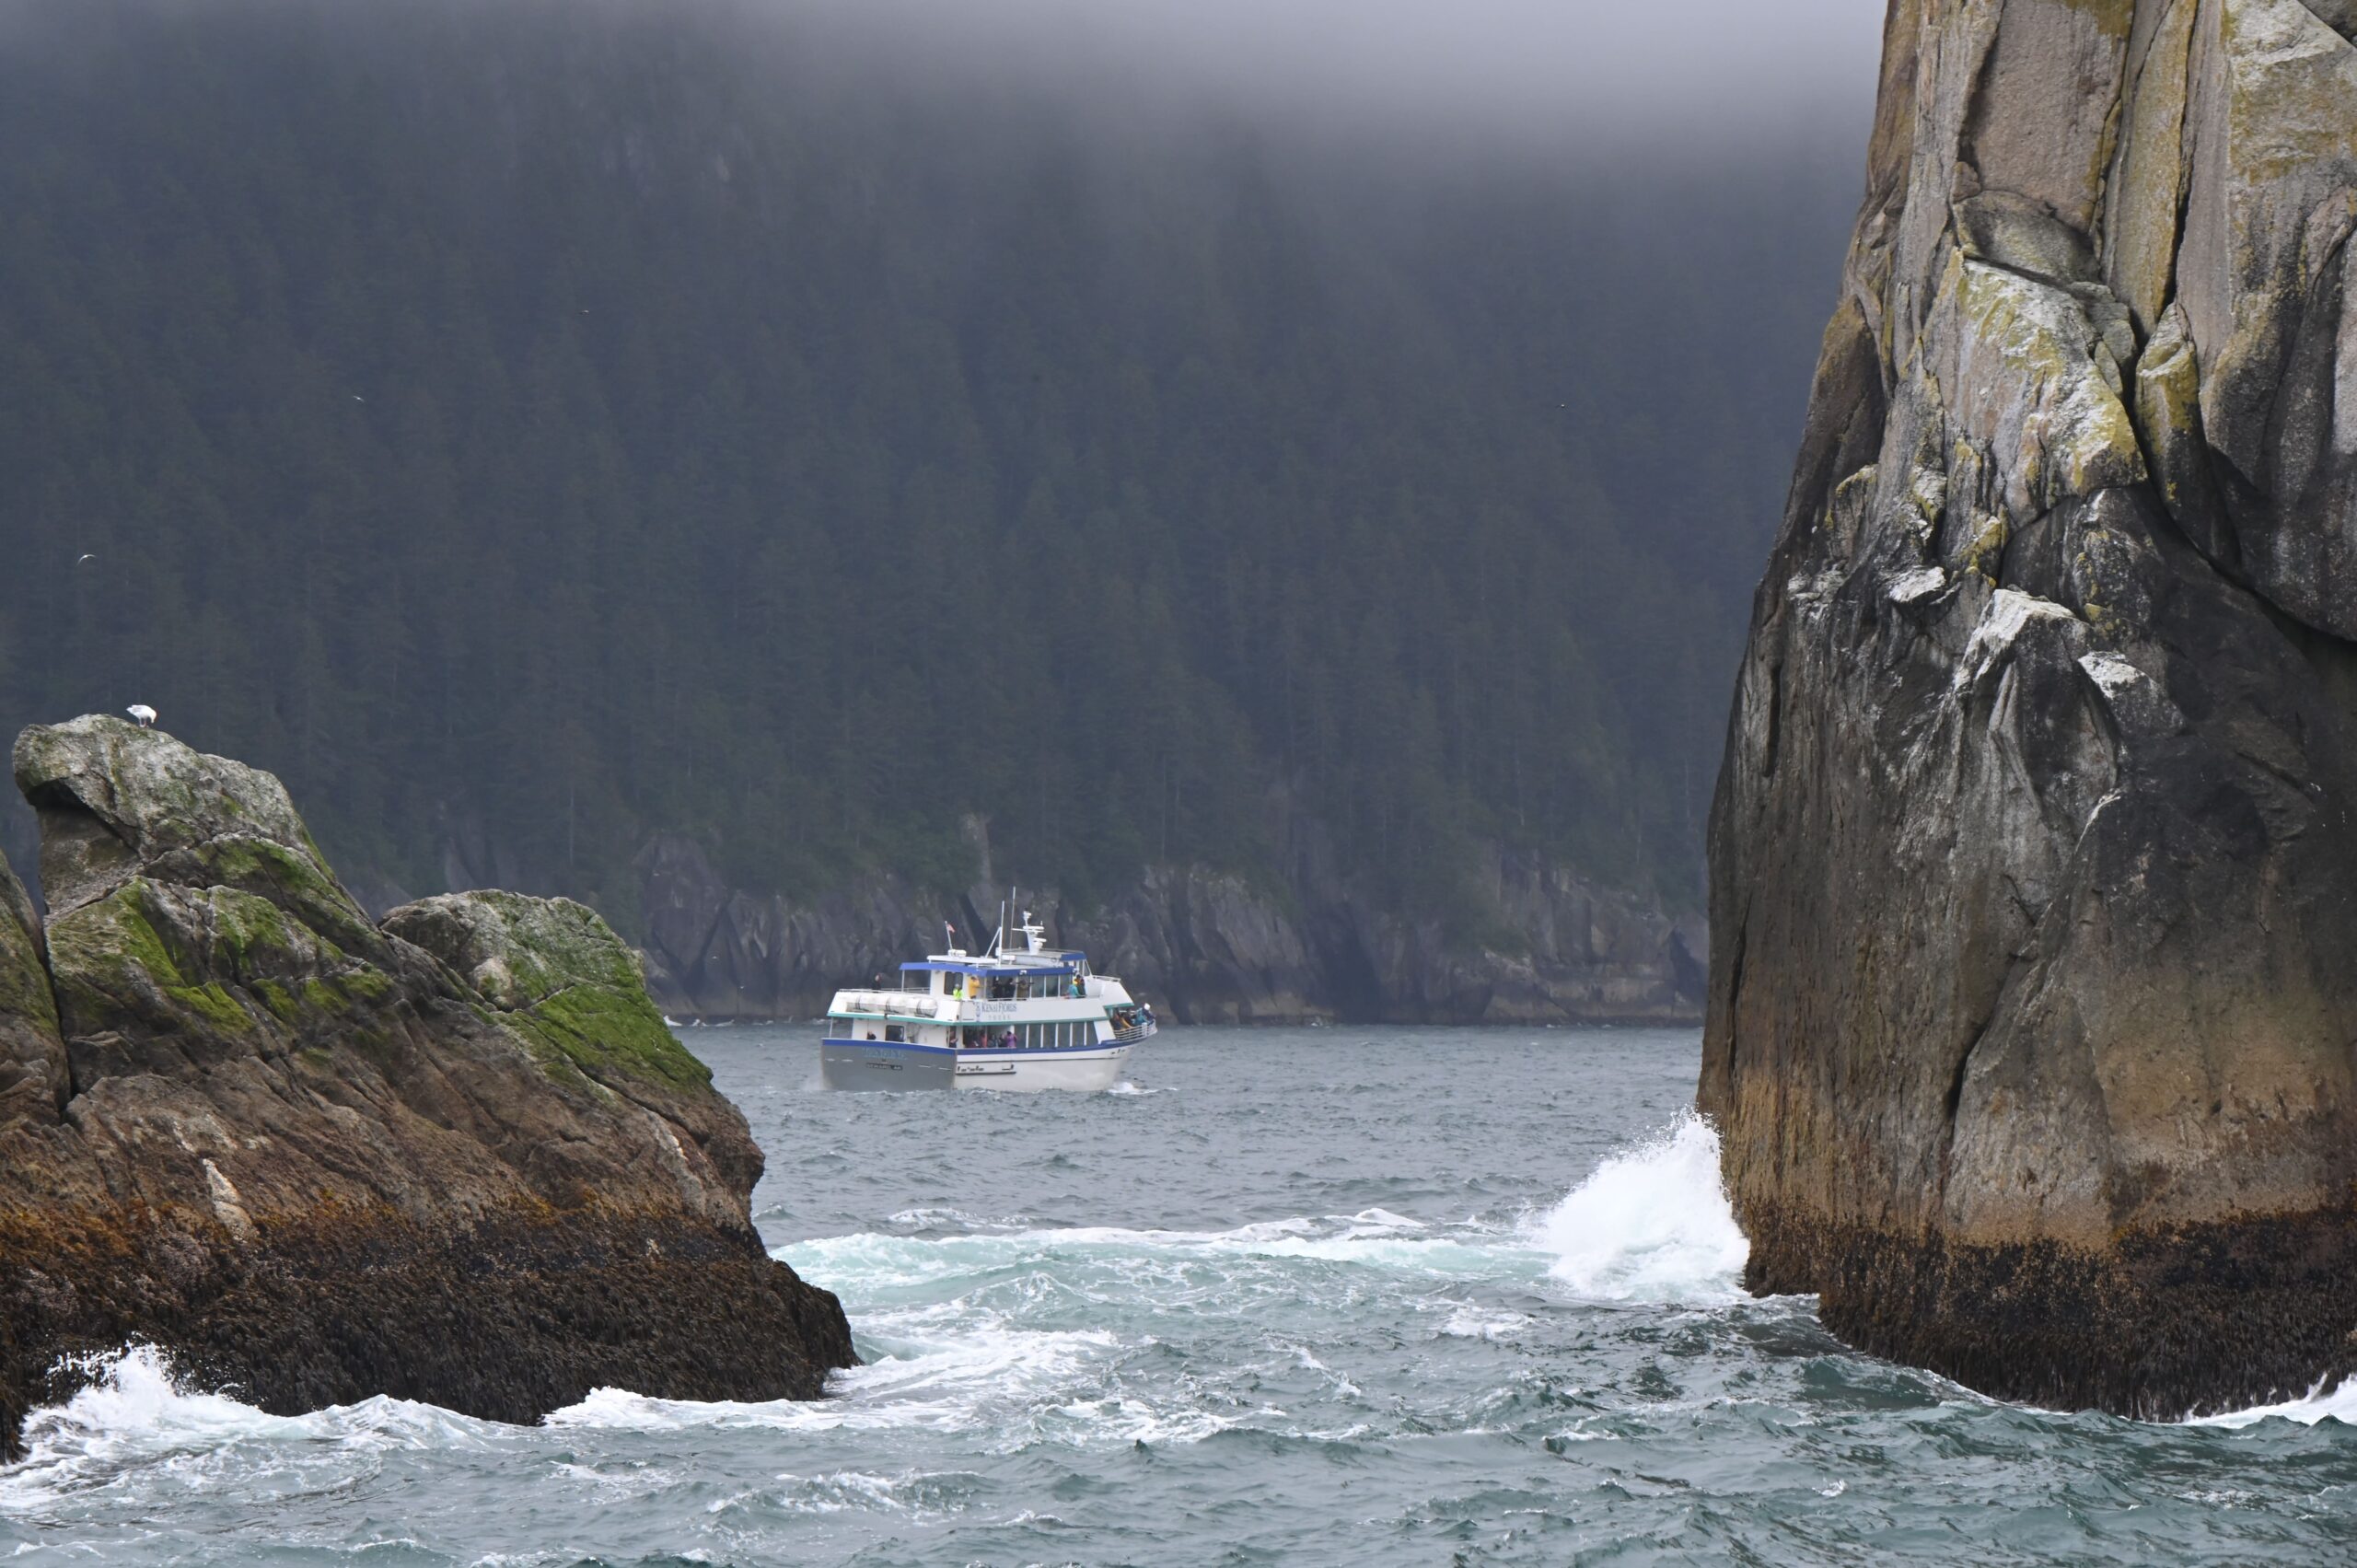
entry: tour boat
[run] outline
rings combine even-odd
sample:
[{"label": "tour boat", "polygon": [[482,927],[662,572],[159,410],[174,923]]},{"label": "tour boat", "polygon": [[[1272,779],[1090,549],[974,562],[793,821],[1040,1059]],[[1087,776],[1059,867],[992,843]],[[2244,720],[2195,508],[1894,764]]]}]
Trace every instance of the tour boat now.
[{"label": "tour boat", "polygon": [[1027,913],[1019,930],[1021,951],[1006,952],[1004,922],[988,951],[976,957],[958,948],[901,966],[898,988],[846,988],[833,997],[821,1046],[822,1080],[829,1088],[861,1090],[970,1089],[1104,1091],[1120,1082],[1132,1050],[1157,1031],[1154,1012],[1114,978],[1092,972],[1085,953],[1047,949],[1043,931]]}]

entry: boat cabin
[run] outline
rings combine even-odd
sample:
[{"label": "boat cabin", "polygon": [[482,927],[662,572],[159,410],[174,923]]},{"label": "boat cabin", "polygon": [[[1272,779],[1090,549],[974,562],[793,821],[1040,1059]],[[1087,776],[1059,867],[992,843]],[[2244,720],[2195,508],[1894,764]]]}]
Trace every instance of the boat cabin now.
[{"label": "boat cabin", "polygon": [[1119,980],[1093,972],[1086,952],[1047,948],[1041,928],[1026,918],[1019,951],[970,954],[957,948],[900,965],[897,987],[839,992],[829,1016],[829,1037],[860,1043],[898,1044],[949,1051],[1086,1051],[1139,1040],[1153,1030],[1152,1014],[1132,998]]}]

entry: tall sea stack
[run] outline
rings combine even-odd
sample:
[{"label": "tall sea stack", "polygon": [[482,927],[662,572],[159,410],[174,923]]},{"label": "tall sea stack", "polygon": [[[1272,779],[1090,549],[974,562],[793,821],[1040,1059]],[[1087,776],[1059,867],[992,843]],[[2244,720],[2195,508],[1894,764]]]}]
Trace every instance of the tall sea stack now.
[{"label": "tall sea stack", "polygon": [[2163,1417],[2302,1392],[2357,1363],[2357,3],[2339,0],[1893,0],[1864,203],[1826,339],[1789,507],[1756,608],[1712,825],[1712,980],[1700,1102],[1718,1121],[1755,1289],[1820,1292],[1825,1321],[1853,1342],[2005,1396]]},{"label": "tall sea stack", "polygon": [[738,1113],[662,1025],[629,950],[582,905],[496,893],[448,895],[369,920],[331,872],[276,778],[115,719],[28,729],[14,749],[15,779],[40,815],[46,921],[0,865],[0,1459],[11,1456],[29,1404],[64,1395],[97,1355],[138,1340],[161,1346],[186,1377],[288,1412],[385,1393],[524,1422],[608,1383],[679,1399],[817,1397],[827,1371],[853,1360],[839,1303],[765,1255],[747,1207],[762,1159]]}]

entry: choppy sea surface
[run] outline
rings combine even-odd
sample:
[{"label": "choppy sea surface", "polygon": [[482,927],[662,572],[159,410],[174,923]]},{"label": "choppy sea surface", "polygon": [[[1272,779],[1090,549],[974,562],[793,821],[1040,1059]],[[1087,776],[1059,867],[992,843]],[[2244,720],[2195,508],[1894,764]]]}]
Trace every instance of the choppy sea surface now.
[{"label": "choppy sea surface", "polygon": [[1134,1060],[1131,1083],[1105,1097],[818,1092],[810,1028],[688,1030],[771,1155],[756,1215],[775,1253],[842,1296],[865,1360],[819,1404],[687,1404],[607,1389],[529,1429],[384,1399],[289,1419],[175,1387],[150,1353],[123,1354],[100,1384],[32,1422],[29,1459],[0,1473],[0,1560],[40,1562],[1348,1564],[1689,1562],[2312,1562],[2357,1561],[2357,1394],[2334,1394],[2207,1424],[2169,1426],[2009,1406],[1842,1348],[1803,1299],[1748,1300],[1736,1286],[1745,1248],[1718,1189],[1713,1133],[1688,1114],[1699,1045],[1689,1031],[1343,1029],[1168,1029]]}]

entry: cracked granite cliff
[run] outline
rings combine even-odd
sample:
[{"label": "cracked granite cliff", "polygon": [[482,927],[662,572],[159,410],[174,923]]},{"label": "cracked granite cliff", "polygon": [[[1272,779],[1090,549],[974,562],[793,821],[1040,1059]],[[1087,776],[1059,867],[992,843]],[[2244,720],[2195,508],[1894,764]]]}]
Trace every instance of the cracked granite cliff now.
[{"label": "cracked granite cliff", "polygon": [[1718,1121],[1756,1289],[1820,1292],[1826,1323],[1858,1344],[2002,1395],[2164,1418],[2302,1392],[2357,1364],[2357,7],[2343,0],[1898,0],[1890,8],[1868,188],[1819,367],[1790,506],[1756,609],[1712,826],[1712,978],[1700,1102]]}]

